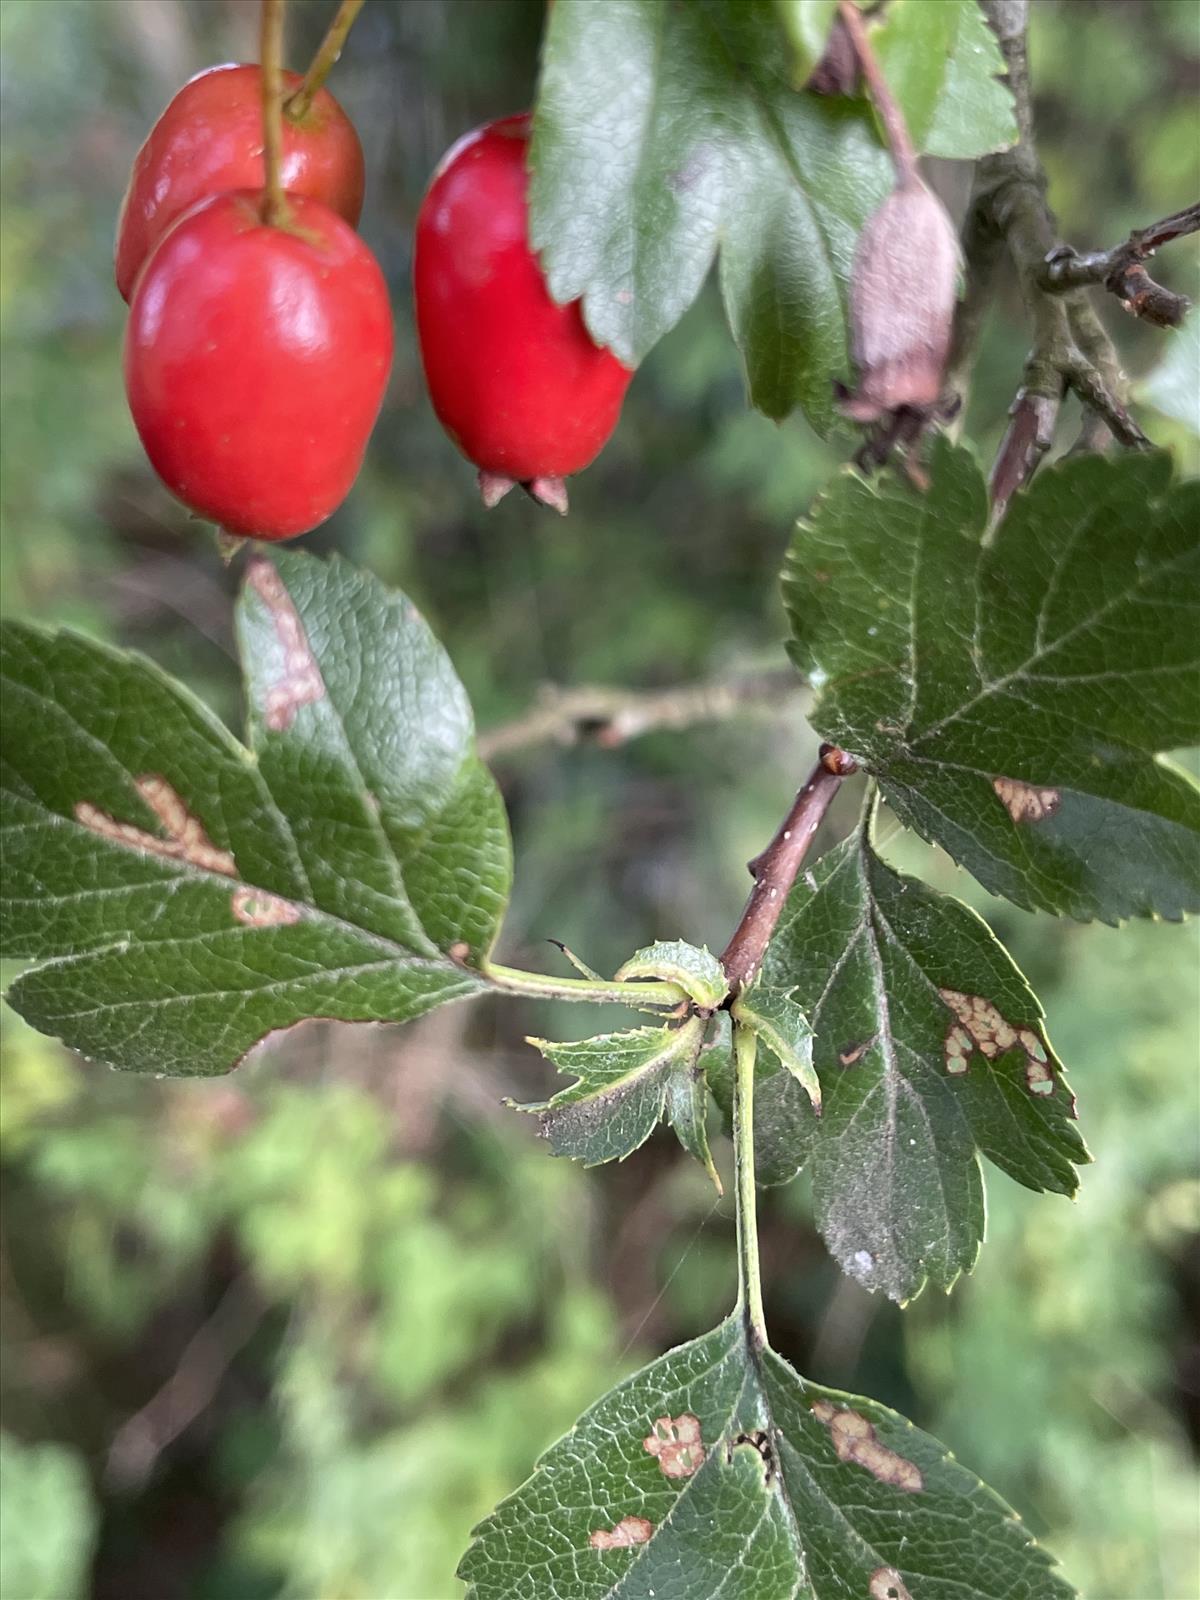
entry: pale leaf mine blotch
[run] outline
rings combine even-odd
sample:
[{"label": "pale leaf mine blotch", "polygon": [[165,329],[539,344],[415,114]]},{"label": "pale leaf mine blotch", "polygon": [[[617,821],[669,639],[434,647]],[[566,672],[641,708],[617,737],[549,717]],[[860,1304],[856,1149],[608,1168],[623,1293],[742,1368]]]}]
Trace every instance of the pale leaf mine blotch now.
[{"label": "pale leaf mine blotch", "polygon": [[282,732],[290,728],[300,707],[322,700],[325,693],[324,683],[297,610],[276,569],[266,559],[253,560],[247,567],[247,580],[269,611],[283,654],[283,674],[268,688],[263,708],[263,720],[269,731]]},{"label": "pale leaf mine blotch", "polygon": [[1056,812],[1061,802],[1061,792],[1054,788],[1033,786],[1014,779],[996,776],[992,781],[993,789],[1005,807],[1014,823],[1018,825],[1042,821]]},{"label": "pale leaf mine blotch", "polygon": [[1015,1027],[1005,1019],[996,1006],[985,998],[942,987],[937,993],[958,1019],[949,1028],[944,1041],[944,1056],[947,1073],[958,1076],[966,1072],[971,1058],[977,1049],[990,1061],[1017,1046],[1026,1057],[1025,1076],[1027,1087],[1032,1094],[1047,1096],[1054,1092],[1055,1080],[1044,1045],[1034,1030],[1026,1026]]},{"label": "pale leaf mine blotch", "polygon": [[129,848],[184,862],[201,869],[233,877],[237,870],[232,854],[214,845],[200,821],[189,810],[177,791],[161,775],[149,774],[134,779],[135,789],[161,825],[162,835],[156,835],[129,823],[119,822],[88,802],[80,801],[74,806],[74,815],[82,825],[98,835]]},{"label": "pale leaf mine blotch", "polygon": [[643,1444],[646,1451],[657,1458],[662,1473],[669,1478],[684,1478],[692,1476],[704,1461],[706,1452],[701,1437],[701,1428],[698,1418],[689,1412],[675,1418],[663,1417],[656,1419],[652,1433],[644,1439]]},{"label": "pale leaf mine blotch", "polygon": [[918,1493],[924,1488],[923,1474],[917,1465],[886,1446],[878,1439],[874,1426],[862,1415],[850,1409],[842,1409],[825,1400],[817,1400],[810,1406],[814,1417],[829,1428],[834,1448],[839,1460],[861,1466],[879,1481],[907,1493]]},{"label": "pale leaf mine blotch", "polygon": [[914,1600],[899,1571],[892,1567],[879,1567],[872,1575],[868,1589],[869,1600]]},{"label": "pale leaf mine blotch", "polygon": [[654,1532],[654,1525],[644,1517],[626,1516],[610,1530],[599,1528],[590,1533],[589,1542],[591,1548],[603,1550],[633,1547],[648,1542]]}]

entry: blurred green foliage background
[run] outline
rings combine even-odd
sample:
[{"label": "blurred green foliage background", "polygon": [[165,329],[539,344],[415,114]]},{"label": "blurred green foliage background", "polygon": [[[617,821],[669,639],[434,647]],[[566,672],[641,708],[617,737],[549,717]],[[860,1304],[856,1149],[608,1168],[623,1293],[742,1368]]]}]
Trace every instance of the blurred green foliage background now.
[{"label": "blurred green foliage background", "polygon": [[[84,1065],[4,1015],[2,1228],[3,1404],[0,1596],[19,1600],[439,1600],[462,1593],[452,1574],[472,1524],[527,1473],[537,1453],[622,1371],[714,1324],[733,1289],[733,1216],[667,1136],[619,1168],[586,1173],[552,1160],[501,1098],[541,1096],[548,1071],[522,1035],[578,1031],[596,1019],[510,1001],[447,1009],[403,1030],[308,1027],[267,1045],[229,1081],[132,1081]],[[766,1197],[762,1232],[770,1321],[779,1348],[812,1379],[877,1395],[931,1429],[1021,1510],[1090,1600],[1189,1600],[1197,1591],[1200,1257],[1195,929],[1064,926],[987,899],[943,857],[897,836],[891,856],[985,909],[1040,991],[1096,1157],[1077,1204],[1030,1195],[989,1171],[990,1235],[973,1279],[900,1313],[836,1274],[814,1232],[803,1181]],[[486,729],[521,715],[548,685],[660,686],[783,665],[776,573],[792,520],[848,449],[751,414],[714,294],[708,293],[639,373],[613,444],[574,486],[565,525],[515,496],[489,515],[427,406],[416,358],[407,286],[413,215],[434,162],[459,132],[530,102],[542,16],[541,0],[370,0],[332,84],[363,133],[370,179],[363,230],[394,286],[399,346],[388,400],[356,493],[309,547],[342,552],[413,594],[448,645]],[[113,223],[133,152],[175,87],[206,63],[254,57],[256,14],[250,0],[6,0],[0,9],[3,223],[0,233],[4,604],[7,612],[72,624],[149,652],[239,723],[230,627],[232,584],[209,535],[165,495],[142,458],[123,404],[118,358],[124,311],[110,278]],[[519,869],[504,958],[551,966],[553,936],[605,971],[654,936],[722,943],[744,898],[744,862],[765,841],[813,752],[800,697],[740,721],[598,749],[587,744],[514,750],[497,763],[513,821]],[[1044,153],[1066,238],[1092,248],[1187,202],[1200,185],[1200,14],[1192,0],[1036,0],[1032,48]],[[1145,401],[1143,423],[1196,470],[1196,340],[1138,327],[1103,307]],[[985,454],[998,438],[1026,348],[1015,290],[1005,292],[988,329],[966,430]],[[289,54],[303,65],[333,0],[295,0]],[[1162,256],[1163,278],[1195,293],[1198,256],[1184,244]],[[963,175],[942,171],[947,195],[963,197]]]}]

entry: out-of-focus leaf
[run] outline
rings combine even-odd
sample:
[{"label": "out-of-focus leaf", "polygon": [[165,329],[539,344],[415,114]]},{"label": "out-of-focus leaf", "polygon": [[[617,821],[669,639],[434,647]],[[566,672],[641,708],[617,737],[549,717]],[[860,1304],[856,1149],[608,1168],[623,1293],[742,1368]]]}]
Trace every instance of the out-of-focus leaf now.
[{"label": "out-of-focus leaf", "polygon": [[805,82],[823,53],[837,9],[837,0],[775,0],[776,10],[787,36],[792,56],[794,82],[799,86]]},{"label": "out-of-focus leaf", "polygon": [[240,607],[240,633],[249,705],[249,749],[242,746],[182,687],[145,660],[73,635],[11,624],[4,629],[6,894],[5,953],[44,962],[16,980],[9,999],[34,1026],[116,1066],[175,1075],[225,1072],[269,1032],[315,1016],[346,1020],[401,1021],[482,986],[474,971],[493,943],[510,882],[510,847],[503,807],[492,779],[475,754],[470,708],[449,661],[412,604],[344,564],[287,552],[252,559]]},{"label": "out-of-focus leaf", "polygon": [[1165,416],[1189,429],[1195,436],[1200,437],[1200,387],[1197,376],[1200,372],[1200,317],[1192,313],[1180,329],[1168,333],[1164,357],[1136,387],[1141,400]]},{"label": "out-of-focus leaf", "polygon": [[1000,79],[1006,68],[995,36],[990,29],[978,0],[890,0],[871,36],[883,72],[899,103],[916,148],[931,155],[968,160],[1015,143],[1017,132],[1012,95]]},{"label": "out-of-focus leaf", "polygon": [[819,691],[811,720],[821,734],[854,754],[877,779],[900,818],[946,850],[990,889],[1024,907],[1113,922],[1132,915],[1178,916],[1200,908],[1200,794],[1194,781],[1156,754],[1200,741],[1200,484],[1172,482],[1170,458],[1160,454],[1078,457],[1041,473],[1015,501],[989,542],[985,482],[969,453],[942,443],[934,454],[932,488],[924,495],[890,480],[869,483],[848,472],[822,497],[794,537],[783,575],[793,658]]},{"label": "out-of-focus leaf", "polygon": [[85,1462],[75,1452],[54,1444],[27,1445],[8,1434],[0,1434],[0,1501],[4,1506],[0,1525],[0,1594],[7,1600],[82,1600],[88,1589],[88,1572],[97,1519]]},{"label": "out-of-focus leaf", "polygon": [[459,1570],[471,1600],[647,1600],[686,1595],[691,1600],[924,1600],[968,1594],[974,1600],[1069,1600],[1071,1591],[1010,1509],[933,1439],[882,1405],[810,1384],[771,1350],[753,1347],[740,1310],[709,1334],[670,1352],[611,1391],[542,1457],[532,1477],[481,1524]]}]

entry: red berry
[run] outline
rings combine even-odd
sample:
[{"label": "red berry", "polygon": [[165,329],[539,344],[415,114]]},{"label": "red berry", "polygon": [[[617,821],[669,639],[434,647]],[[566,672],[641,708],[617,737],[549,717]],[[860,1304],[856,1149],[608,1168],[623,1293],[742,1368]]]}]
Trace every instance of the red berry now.
[{"label": "red berry", "polygon": [[[182,87],[159,118],[136,157],[118,221],[115,255],[116,283],[123,298],[129,302],[138,271],[158,239],[175,219],[204,197],[234,189],[261,188],[264,182],[260,67],[256,65],[226,65],[205,70]],[[354,126],[333,96],[322,88],[298,122],[284,112],[283,189],[316,198],[340,214],[353,228],[359,220],[364,190],[364,157]],[[289,93],[301,83],[298,74],[284,74]]]},{"label": "red berry", "polygon": [[343,219],[315,200],[292,196],[287,226],[267,226],[261,219],[262,191],[237,191],[204,200],[175,224],[154,249],[136,283],[126,336],[124,362],[127,397],[139,433],[155,470],[183,504],[232,533],[267,539],[283,539],[305,532],[327,518],[351,489],[382,400],[392,354],[392,322],[386,286],[373,254]]},{"label": "red berry", "polygon": [[424,368],[435,412],[455,443],[478,468],[485,501],[491,505],[515,482],[523,482],[537,497],[566,510],[562,477],[580,470],[595,458],[613,431],[632,372],[589,337],[577,302],[562,307],[553,301],[528,240],[526,159],[530,118],[524,114],[488,124],[456,143],[438,168],[417,218],[414,264],[416,318]]}]

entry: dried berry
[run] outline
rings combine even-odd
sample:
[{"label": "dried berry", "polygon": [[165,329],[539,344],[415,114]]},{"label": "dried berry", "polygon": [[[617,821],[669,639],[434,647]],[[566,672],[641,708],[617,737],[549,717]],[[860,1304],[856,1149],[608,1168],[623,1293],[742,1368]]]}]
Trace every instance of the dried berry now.
[{"label": "dried berry", "polygon": [[859,239],[852,274],[850,298],[851,352],[858,371],[858,388],[841,404],[844,414],[858,422],[873,422],[901,408],[928,409],[937,401],[950,344],[959,266],[958,238],[942,203],[916,178],[901,184],[870,218]]}]

